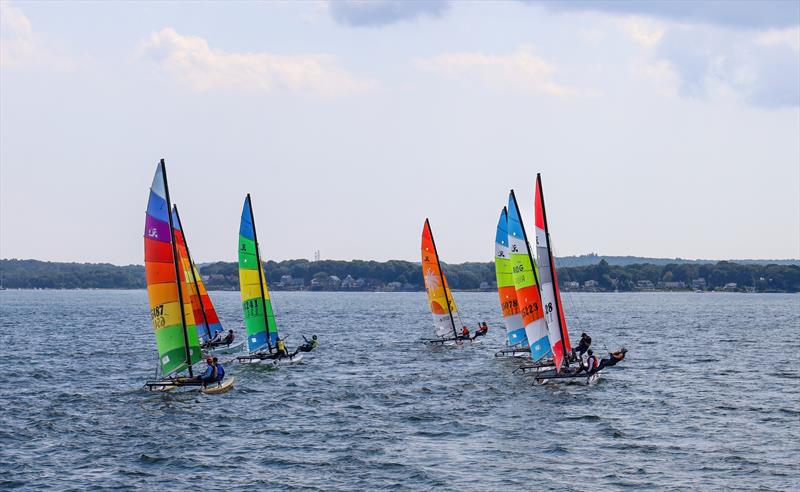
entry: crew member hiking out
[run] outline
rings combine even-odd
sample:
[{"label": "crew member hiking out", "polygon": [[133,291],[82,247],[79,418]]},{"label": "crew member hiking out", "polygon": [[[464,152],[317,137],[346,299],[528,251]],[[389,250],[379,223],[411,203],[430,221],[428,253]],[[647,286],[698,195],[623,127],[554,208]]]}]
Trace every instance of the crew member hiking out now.
[{"label": "crew member hiking out", "polygon": [[308,340],[304,335],[303,338],[306,343],[299,345],[291,356],[292,358],[299,352],[310,352],[317,348],[318,344],[317,335],[312,335],[312,339]]},{"label": "crew member hiking out", "polygon": [[485,336],[488,332],[488,326],[485,321],[481,323],[479,323],[479,326],[472,339],[473,340],[480,336]]},{"label": "crew member hiking out", "polygon": [[607,367],[611,367],[615,365],[624,359],[627,352],[626,348],[622,347],[619,351],[609,353],[609,357],[601,359],[598,365],[596,370],[592,372],[598,372],[603,369]]},{"label": "crew member hiking out", "polygon": [[470,338],[470,334],[469,330],[467,326],[463,326],[460,336],[456,338],[461,339],[469,340]]}]

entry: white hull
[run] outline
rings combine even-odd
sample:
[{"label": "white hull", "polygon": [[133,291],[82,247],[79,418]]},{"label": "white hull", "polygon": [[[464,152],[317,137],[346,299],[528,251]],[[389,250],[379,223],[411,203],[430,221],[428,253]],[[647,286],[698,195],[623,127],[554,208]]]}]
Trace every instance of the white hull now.
[{"label": "white hull", "polygon": [[240,352],[243,348],[244,344],[244,340],[240,340],[239,342],[236,342],[228,346],[220,346],[210,349],[203,349],[202,351],[204,355],[222,355],[236,353]]},{"label": "white hull", "polygon": [[542,378],[536,377],[535,384],[577,384],[592,385],[596,384],[600,377],[600,372],[587,376],[584,375],[576,377],[564,377]]},{"label": "white hull", "polygon": [[270,357],[266,358],[239,358],[238,361],[243,364],[253,364],[272,365],[276,366],[287,365],[298,363],[303,359],[303,353],[299,353],[291,357],[274,358]]}]

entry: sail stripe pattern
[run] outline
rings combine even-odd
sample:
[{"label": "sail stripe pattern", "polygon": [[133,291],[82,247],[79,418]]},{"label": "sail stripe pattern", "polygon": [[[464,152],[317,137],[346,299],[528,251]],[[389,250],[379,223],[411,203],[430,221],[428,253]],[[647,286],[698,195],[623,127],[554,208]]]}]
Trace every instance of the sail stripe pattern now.
[{"label": "sail stripe pattern", "polygon": [[[278,337],[277,328],[266,282],[266,278],[260,258],[256,255],[256,240],[254,226],[251,219],[252,215],[251,201],[249,194],[245,199],[240,222],[238,257],[239,261],[239,277],[241,298],[247,335],[247,346],[249,351],[253,352],[274,345]],[[259,269],[261,273],[259,283]]]},{"label": "sail stripe pattern", "polygon": [[[173,237],[169,227],[169,205],[167,201],[163,165],[159,164],[151,185],[146,214],[144,237],[145,265],[146,278],[152,322],[155,333],[161,371],[165,375],[180,372],[199,361],[201,354],[194,323],[184,270],[180,268],[181,278],[176,277],[175,261],[172,248]],[[186,349],[186,339],[189,340],[190,359],[187,364]],[[182,282],[183,298],[179,300],[178,281]],[[181,301],[184,305],[185,317],[181,318]]]},{"label": "sail stripe pattern", "polygon": [[[435,336],[443,338],[452,338],[460,331],[462,326],[457,307],[443,272],[440,269],[440,265],[431,230],[428,220],[426,220],[423,229],[421,245],[421,252],[423,276],[429,303],[429,308],[432,314]],[[448,312],[448,303],[450,308]]]},{"label": "sail stripe pattern", "polygon": [[521,316],[513,277],[511,260],[509,254],[510,250],[507,227],[508,215],[505,206],[501,212],[497,227],[495,245],[495,265],[498,293],[507,335],[507,342],[509,346],[527,347],[528,343],[523,322]]},{"label": "sail stripe pattern", "polygon": [[520,214],[513,191],[509,194],[508,211],[508,235],[513,278],[521,315],[531,352],[532,360],[539,360],[551,354],[546,322],[543,316],[543,311],[541,307],[541,299],[534,272],[536,264],[532,257]]},{"label": "sail stripe pattern", "polygon": [[[188,258],[191,265],[191,270],[188,277],[190,285],[190,296],[198,335],[202,341],[207,341],[218,332],[222,332],[223,328],[220,322],[216,311],[205,287],[196,265],[189,254],[188,244],[186,248]],[[175,230],[176,240],[179,235],[181,239],[186,245],[186,238],[184,234],[177,208],[173,206],[173,226]]]},{"label": "sail stripe pattern", "polygon": [[[564,346],[570,350],[568,333],[566,323],[563,317],[563,306],[560,302],[556,273],[551,267],[553,259],[552,252],[548,246],[548,235],[544,213],[540,177],[537,176],[535,195],[535,218],[536,248],[541,296],[552,350],[554,363],[557,368],[562,367],[564,356]],[[562,332],[564,337],[564,342],[562,345]]]}]

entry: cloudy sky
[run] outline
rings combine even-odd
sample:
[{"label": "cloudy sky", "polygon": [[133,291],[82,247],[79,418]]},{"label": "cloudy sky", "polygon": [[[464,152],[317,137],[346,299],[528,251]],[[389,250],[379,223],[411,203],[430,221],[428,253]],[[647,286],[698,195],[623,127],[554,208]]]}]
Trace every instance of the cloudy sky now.
[{"label": "cloudy sky", "polygon": [[148,188],[158,159],[166,158],[173,201],[177,204],[196,261],[235,260],[239,214],[245,194],[251,192],[265,259],[310,258],[318,248],[325,259],[418,259],[423,219],[430,217],[440,252],[446,262],[491,261],[496,220],[513,187],[530,223],[535,173],[542,172],[555,250],[560,255],[589,253],[695,258],[800,258],[800,2],[516,1],[504,2],[125,2],[0,2],[0,257],[142,264],[142,237]]}]

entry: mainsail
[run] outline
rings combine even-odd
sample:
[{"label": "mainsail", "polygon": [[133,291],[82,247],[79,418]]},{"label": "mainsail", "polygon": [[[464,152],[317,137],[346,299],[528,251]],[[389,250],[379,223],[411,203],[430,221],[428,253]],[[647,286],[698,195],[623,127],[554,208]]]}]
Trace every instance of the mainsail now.
[{"label": "mainsail", "polygon": [[426,219],[422,235],[421,250],[423,277],[429,301],[429,305],[433,318],[435,334],[440,337],[457,337],[462,325],[450,290],[440,264],[438,255],[428,219]]},{"label": "mainsail", "polygon": [[192,258],[177,208],[177,205],[173,205],[173,222],[174,234],[177,243],[185,245],[186,257],[191,267],[188,273],[188,277],[190,284],[190,296],[198,335],[203,341],[207,341],[214,337],[216,333],[223,331],[223,328],[197,268]]},{"label": "mainsail", "polygon": [[249,351],[254,352],[267,346],[271,350],[278,337],[277,329],[259,251],[250,195],[248,194],[244,202],[240,223],[238,257],[239,261],[239,279],[242,304],[247,334],[247,346]]},{"label": "mainsail", "polygon": [[508,215],[505,206],[501,212],[496,232],[495,255],[495,266],[498,292],[507,335],[507,342],[509,346],[519,345],[526,348],[528,344],[517,297],[512,269],[512,263],[510,258],[509,237],[507,229]]},{"label": "mainsail", "polygon": [[553,354],[553,361],[556,368],[562,367],[564,354],[568,354],[571,348],[557,281],[557,274],[550,242],[550,236],[547,224],[546,212],[540,174],[537,174],[535,197],[535,224],[539,280],[543,306],[549,331],[549,337]]},{"label": "mainsail", "polygon": [[521,315],[531,352],[532,360],[536,361],[550,354],[550,345],[548,337],[548,331],[542,308],[535,262],[532,256],[515,195],[512,189],[509,196],[508,209],[508,236],[513,278]]},{"label": "mainsail", "polygon": [[147,208],[144,235],[145,267],[146,279],[153,326],[155,333],[162,374],[170,374],[188,369],[191,376],[191,365],[200,360],[201,352],[195,326],[185,268],[182,264],[184,260],[172,233],[169,195],[164,160],[160,161],[151,185]]}]

